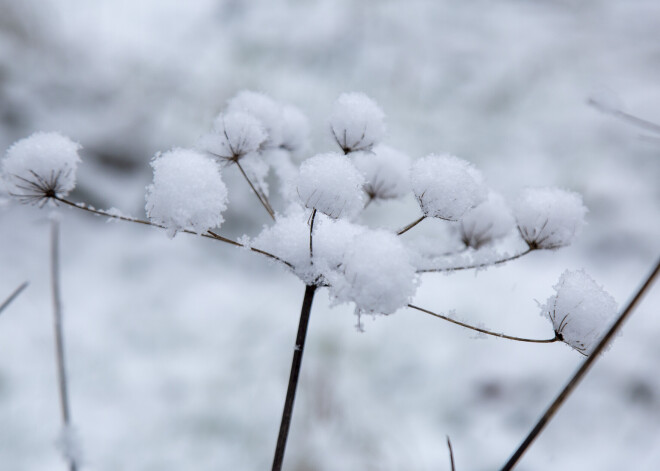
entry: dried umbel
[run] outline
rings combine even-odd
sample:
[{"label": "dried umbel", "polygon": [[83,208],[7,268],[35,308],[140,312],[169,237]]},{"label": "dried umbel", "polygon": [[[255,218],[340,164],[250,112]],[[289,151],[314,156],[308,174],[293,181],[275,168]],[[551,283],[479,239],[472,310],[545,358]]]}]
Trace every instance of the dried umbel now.
[{"label": "dried umbel", "polygon": [[385,134],[384,114],[380,107],[371,99],[362,93],[343,93],[335,102],[330,119],[330,128],[332,136],[345,154],[357,151],[371,150],[373,146],[379,143]]}]

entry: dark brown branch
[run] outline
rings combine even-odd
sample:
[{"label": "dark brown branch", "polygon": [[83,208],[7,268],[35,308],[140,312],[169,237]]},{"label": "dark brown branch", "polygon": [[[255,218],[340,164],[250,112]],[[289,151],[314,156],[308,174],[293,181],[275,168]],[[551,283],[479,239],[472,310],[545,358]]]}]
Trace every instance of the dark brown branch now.
[{"label": "dark brown branch", "polygon": [[478,264],[440,268],[420,269],[417,270],[417,273],[446,272],[460,271],[464,270],[486,268],[492,266],[496,266],[522,257],[537,249],[531,248],[531,247],[526,250],[515,255],[506,257],[492,262],[487,262]]},{"label": "dark brown branch", "polygon": [[647,277],[632,299],[607,332],[601,339],[595,348],[570,379],[564,388],[550,405],[525,439],[506,464],[502,467],[501,471],[511,471],[522,456],[556,413],[589,370],[590,368],[625,321],[630,315],[641,299],[651,286],[660,271],[660,259],[655,266],[655,267]]},{"label": "dark brown branch", "polygon": [[447,444],[449,452],[450,459],[451,471],[456,471],[454,457],[453,451],[451,443],[449,436],[447,436]]},{"label": "dark brown branch", "polygon": [[401,235],[408,231],[417,225],[425,219],[427,217],[423,214],[420,218],[414,221],[403,228],[397,232],[397,235]]},{"label": "dark brown branch", "polygon": [[501,333],[498,333],[467,324],[444,315],[436,313],[420,307],[408,303],[408,307],[444,320],[468,329],[488,335],[509,340],[532,343],[552,343],[560,340],[555,334],[555,338],[547,339],[532,339],[512,336]]},{"label": "dark brown branch", "polygon": [[238,168],[245,179],[249,185],[253,192],[257,197],[262,205],[266,210],[272,219],[275,220],[275,214],[266,196],[259,191],[257,189],[253,184],[251,180],[246,173],[243,168],[237,159],[235,162]]},{"label": "dark brown branch", "polygon": [[0,306],[0,313],[2,313],[4,309],[12,303],[21,293],[27,287],[29,283],[26,281],[16,288],[9,296]]}]

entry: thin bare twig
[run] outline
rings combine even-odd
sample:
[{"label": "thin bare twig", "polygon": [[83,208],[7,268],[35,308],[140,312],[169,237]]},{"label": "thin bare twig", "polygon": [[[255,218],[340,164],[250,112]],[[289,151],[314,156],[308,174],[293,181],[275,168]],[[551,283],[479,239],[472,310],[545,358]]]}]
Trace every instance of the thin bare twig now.
[{"label": "thin bare twig", "polygon": [[397,235],[401,235],[408,231],[417,225],[425,219],[427,217],[423,214],[420,218],[414,221],[403,228],[397,232]]},{"label": "thin bare twig", "polygon": [[237,159],[235,162],[241,173],[249,185],[252,190],[268,213],[273,220],[275,220],[275,214],[266,196],[256,188],[241,165]]},{"label": "thin bare twig", "polygon": [[309,240],[309,244],[310,260],[313,265],[313,230],[315,218],[317,211],[316,209],[313,209],[310,219],[310,227]]},{"label": "thin bare twig", "polygon": [[9,296],[0,306],[0,313],[2,313],[4,309],[20,295],[20,293],[30,284],[26,281],[16,288]]},{"label": "thin bare twig", "polygon": [[408,307],[444,320],[471,330],[495,337],[522,342],[535,343],[552,343],[560,340],[556,334],[554,338],[548,339],[532,339],[512,336],[501,333],[498,333],[467,324],[444,315],[436,313],[426,309],[410,304],[408,304]]},{"label": "thin bare twig", "polygon": [[660,272],[660,260],[658,260],[655,266],[631,300],[608,331],[601,339],[595,348],[573,375],[563,389],[558,395],[535,425],[528,435],[506,464],[501,469],[501,471],[510,471],[515,465],[563,404],[582,379],[613,337],[633,311],[643,296],[648,290]]},{"label": "thin bare twig", "polygon": [[490,262],[486,262],[478,264],[458,266],[440,268],[418,269],[417,273],[447,272],[459,271],[471,269],[487,268],[487,267],[499,265],[522,257],[530,253],[536,249],[530,247],[526,250],[517,254],[499,259],[495,261]]},{"label": "thin bare twig", "polygon": [[449,436],[447,436],[447,444],[449,452],[451,471],[456,471],[454,457],[453,451],[451,443]]}]

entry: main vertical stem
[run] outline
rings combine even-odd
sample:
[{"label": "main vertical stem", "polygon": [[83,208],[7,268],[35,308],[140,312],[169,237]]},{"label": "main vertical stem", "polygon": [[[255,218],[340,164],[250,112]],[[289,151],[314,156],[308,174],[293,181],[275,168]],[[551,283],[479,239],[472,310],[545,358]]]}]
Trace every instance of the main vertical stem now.
[{"label": "main vertical stem", "polygon": [[291,421],[295,397],[303,355],[305,342],[311,309],[314,296],[317,286],[313,285],[308,285],[305,290],[292,362],[288,386],[275,453],[272,468],[273,471],[280,471],[282,468],[283,459]]}]

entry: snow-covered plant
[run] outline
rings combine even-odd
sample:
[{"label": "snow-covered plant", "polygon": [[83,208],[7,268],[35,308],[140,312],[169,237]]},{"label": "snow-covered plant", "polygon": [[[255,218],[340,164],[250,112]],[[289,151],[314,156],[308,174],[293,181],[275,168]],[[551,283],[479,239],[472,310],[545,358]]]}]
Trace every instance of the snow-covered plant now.
[{"label": "snow-covered plant", "polygon": [[[525,189],[513,207],[513,217],[505,201],[488,189],[480,172],[470,162],[448,154],[431,154],[412,163],[407,155],[380,143],[385,136],[384,113],[374,101],[362,93],[343,93],[335,103],[329,119],[329,128],[341,152],[326,152],[313,155],[296,168],[290,156],[307,148],[308,121],[298,108],[280,104],[260,93],[244,91],[233,98],[215,120],[211,131],[201,136],[193,149],[177,149],[157,154],[151,163],[155,175],[146,193],[146,220],[124,216],[114,210],[101,210],[66,199],[74,187],[79,145],[58,133],[37,133],[12,145],[1,165],[9,193],[23,203],[62,204],[106,217],[164,228],[171,237],[178,232],[195,234],[260,254],[290,271],[305,284],[305,293],[285,405],[272,469],[281,470],[304,347],[307,326],[316,290],[327,288],[335,303],[350,303],[357,314],[391,314],[403,308],[414,309],[484,334],[523,342],[544,343],[563,341],[588,356],[617,309],[614,300],[583,272],[564,272],[554,294],[541,309],[553,323],[553,338],[531,339],[492,332],[412,304],[421,274],[428,272],[452,272],[500,265],[540,249],[556,249],[570,244],[583,226],[586,210],[579,195],[555,188]],[[273,221],[258,234],[234,240],[214,232],[223,223],[230,196],[222,179],[221,166],[235,165]],[[423,216],[398,231],[369,228],[358,217],[369,203],[405,197],[417,200]],[[459,239],[439,256],[431,256],[403,235],[428,216],[445,220]],[[269,201],[266,177],[272,172],[279,178],[284,202],[277,212]],[[498,241],[510,235],[524,248],[512,254],[497,252]]]}]

